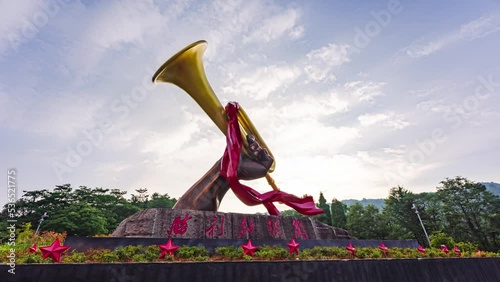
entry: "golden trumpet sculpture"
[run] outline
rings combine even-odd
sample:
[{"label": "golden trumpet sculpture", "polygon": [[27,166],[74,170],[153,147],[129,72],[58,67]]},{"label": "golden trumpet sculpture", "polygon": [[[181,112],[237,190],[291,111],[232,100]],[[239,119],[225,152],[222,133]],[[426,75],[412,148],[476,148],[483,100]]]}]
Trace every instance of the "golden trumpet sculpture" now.
[{"label": "golden trumpet sculpture", "polygon": [[[228,122],[224,108],[215,94],[208,81],[204,70],[202,57],[207,47],[207,41],[201,40],[187,46],[170,58],[157,70],[152,79],[153,83],[165,82],[174,84],[182,89],[196,101],[196,102],[205,112],[222,132],[226,135],[227,126]],[[253,135],[262,148],[266,149],[271,157],[275,160],[270,150],[253,124],[241,106],[240,105],[238,113],[238,120],[242,134],[242,138],[246,145],[246,135],[249,134]],[[266,176],[268,182],[274,190],[279,190],[269,173],[274,171],[276,161],[274,161]]]}]

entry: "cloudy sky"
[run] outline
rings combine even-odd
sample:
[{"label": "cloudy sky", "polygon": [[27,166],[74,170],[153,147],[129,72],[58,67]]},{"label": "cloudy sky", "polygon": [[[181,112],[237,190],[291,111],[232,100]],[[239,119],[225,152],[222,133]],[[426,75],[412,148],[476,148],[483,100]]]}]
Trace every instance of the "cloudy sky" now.
[{"label": "cloudy sky", "polygon": [[[244,107],[276,158],[275,180],[282,190],[299,195],[324,193],[327,199],[385,198],[392,186],[401,185],[415,192],[432,191],[447,177],[463,176],[475,181],[499,181],[500,137],[499,130],[500,110],[500,6],[496,0],[460,1],[319,1],[190,1],[182,0],[120,1],[35,0],[0,2],[0,106],[1,168],[5,173],[10,167],[18,170],[18,190],[50,189],[59,184],[69,183],[73,186],[117,188],[133,193],[138,187],[179,198],[224,152],[225,142],[223,135],[192,99],[174,84],[151,84],[151,76],[164,61],[188,44],[203,39],[209,43],[204,59],[207,77],[222,104],[236,100]],[[229,192],[222,204],[221,211],[264,212],[264,207],[245,207]],[[270,189],[264,179],[247,183],[262,192]],[[0,198],[5,203],[6,190]]]}]

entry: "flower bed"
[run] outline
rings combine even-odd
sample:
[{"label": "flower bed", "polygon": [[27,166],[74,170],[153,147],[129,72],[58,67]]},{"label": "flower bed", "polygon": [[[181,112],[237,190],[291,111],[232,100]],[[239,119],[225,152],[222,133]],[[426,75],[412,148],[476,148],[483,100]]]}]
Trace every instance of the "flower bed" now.
[{"label": "flower bed", "polygon": [[[299,249],[298,254],[291,254],[287,247],[263,245],[258,247],[253,256],[245,255],[243,249],[238,246],[231,246],[217,247],[214,252],[209,252],[204,246],[180,246],[172,256],[162,252],[158,245],[119,247],[115,249],[93,249],[83,252],[79,252],[71,249],[62,255],[61,263],[109,263],[156,262],[211,261],[241,261],[256,260],[260,261],[303,260],[333,260],[356,259],[400,259],[423,258],[455,258],[459,256],[467,258],[482,257],[500,257],[500,253],[478,251],[464,246],[460,254],[452,251],[445,253],[440,249],[430,248],[422,252],[422,250],[407,248],[390,248],[384,249],[373,247],[356,248],[354,253],[343,247],[328,247],[320,246],[309,248]],[[15,246],[3,245],[0,249],[0,263],[9,263],[9,255],[13,247],[17,264],[30,263],[52,263],[53,259],[47,258],[43,259],[39,247],[47,246],[57,239],[63,242],[66,237],[65,233],[44,232],[38,236],[34,235],[28,225],[25,230],[19,233]],[[38,248],[32,249],[34,242]]]}]

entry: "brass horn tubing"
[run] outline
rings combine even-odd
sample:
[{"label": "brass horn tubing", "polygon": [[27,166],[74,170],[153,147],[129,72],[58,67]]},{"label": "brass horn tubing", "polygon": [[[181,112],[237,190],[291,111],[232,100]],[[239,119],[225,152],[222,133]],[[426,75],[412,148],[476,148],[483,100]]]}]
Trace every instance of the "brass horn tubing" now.
[{"label": "brass horn tubing", "polygon": [[[175,84],[189,94],[212,120],[221,131],[226,135],[227,123],[225,111],[210,85],[205,74],[203,64],[202,58],[207,46],[207,42],[203,40],[191,44],[178,52],[163,64],[156,72],[153,77],[153,83],[164,82]],[[199,95],[205,93],[205,95]]]}]

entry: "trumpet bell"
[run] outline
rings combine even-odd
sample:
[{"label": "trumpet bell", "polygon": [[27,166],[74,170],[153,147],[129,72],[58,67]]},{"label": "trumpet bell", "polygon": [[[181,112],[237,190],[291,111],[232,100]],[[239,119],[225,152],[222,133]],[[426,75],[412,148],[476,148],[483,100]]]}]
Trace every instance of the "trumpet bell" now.
[{"label": "trumpet bell", "polygon": [[[153,83],[165,82],[174,84],[182,89],[196,101],[196,102],[212,120],[221,131],[226,135],[227,127],[227,118],[224,108],[215,94],[208,81],[204,70],[203,61],[203,55],[207,47],[207,41],[201,40],[188,45],[169,59],[157,70],[152,79]],[[246,139],[246,134],[252,134],[261,147],[266,149],[270,155],[274,159],[272,153],[247,115],[240,105],[238,113],[238,120],[245,144],[248,145]],[[274,171],[276,161],[274,161],[268,172]]]},{"label": "trumpet bell", "polygon": [[165,82],[175,84],[191,96],[212,120],[221,131],[225,134],[227,129],[227,122],[224,109],[217,97],[214,93],[206,77],[203,64],[202,57],[207,47],[207,41],[201,40],[189,45],[177,53],[165,62],[156,72],[153,77],[153,83]]}]

